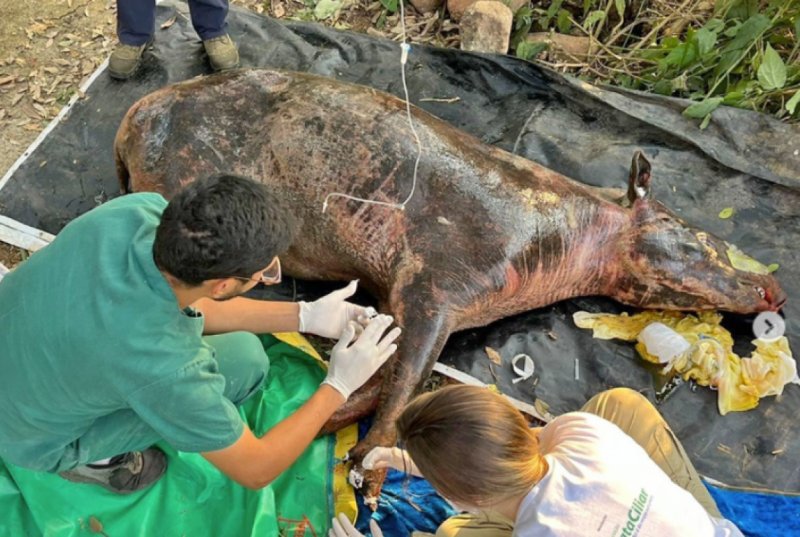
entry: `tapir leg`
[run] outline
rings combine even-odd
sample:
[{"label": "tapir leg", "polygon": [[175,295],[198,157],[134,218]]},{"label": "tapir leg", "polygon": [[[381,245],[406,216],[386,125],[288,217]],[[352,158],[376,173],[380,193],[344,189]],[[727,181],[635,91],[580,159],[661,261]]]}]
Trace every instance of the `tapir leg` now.
[{"label": "tapir leg", "polygon": [[323,427],[320,432],[321,435],[332,433],[337,431],[369,415],[373,414],[378,404],[383,382],[383,377],[380,371],[358,390],[352,394],[345,404],[333,415]]},{"label": "tapir leg", "polygon": [[425,289],[424,285],[414,282],[391,294],[390,305],[397,323],[403,330],[397,354],[390,364],[384,379],[377,411],[373,424],[368,434],[350,453],[355,471],[365,477],[360,490],[368,500],[377,498],[386,472],[363,471],[359,463],[371,449],[378,446],[393,446],[396,441],[395,422],[412,396],[417,392],[429,375],[449,336],[453,325],[446,305],[432,299],[433,291]]}]

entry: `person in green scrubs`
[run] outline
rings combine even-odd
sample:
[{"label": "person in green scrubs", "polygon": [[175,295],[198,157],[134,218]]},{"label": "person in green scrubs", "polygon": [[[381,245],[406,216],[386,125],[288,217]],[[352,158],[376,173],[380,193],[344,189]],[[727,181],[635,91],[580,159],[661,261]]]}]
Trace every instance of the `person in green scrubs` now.
[{"label": "person in green scrubs", "polygon": [[[287,250],[295,231],[293,220],[264,185],[241,177],[224,175],[192,182],[169,202],[156,193],[131,194],[109,201],[69,223],[50,245],[34,254],[0,282],[0,459],[22,467],[59,474],[72,481],[98,484],[117,493],[137,492],[156,481],[166,470],[166,456],[152,444],[164,440],[179,451],[198,452],[234,481],[253,489],[265,487],[302,453],[323,425],[357,388],[367,381],[395,350],[400,328],[389,330],[393,318],[381,315],[368,320],[365,308],[346,301],[355,291],[355,282],[314,302],[268,302],[240,297],[255,286],[281,281],[280,254]],[[255,333],[300,331],[339,340],[332,352],[327,378],[300,409],[259,438],[243,422],[236,407],[261,388],[270,363]]]}]

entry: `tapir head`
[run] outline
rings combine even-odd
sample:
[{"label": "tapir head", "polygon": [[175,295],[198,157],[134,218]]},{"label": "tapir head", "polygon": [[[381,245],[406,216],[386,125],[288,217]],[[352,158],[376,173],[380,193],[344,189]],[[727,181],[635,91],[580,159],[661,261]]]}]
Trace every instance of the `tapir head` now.
[{"label": "tapir head", "polygon": [[620,262],[615,298],[624,303],[643,308],[679,310],[699,310],[714,309],[740,313],[751,313],[769,310],[778,311],[787,298],[775,279],[762,264],[746,256],[736,247],[710,234],[689,225],[650,197],[651,168],[649,163],[640,151],[634,155],[629,181],[627,200],[630,222],[619,241],[617,255]]}]

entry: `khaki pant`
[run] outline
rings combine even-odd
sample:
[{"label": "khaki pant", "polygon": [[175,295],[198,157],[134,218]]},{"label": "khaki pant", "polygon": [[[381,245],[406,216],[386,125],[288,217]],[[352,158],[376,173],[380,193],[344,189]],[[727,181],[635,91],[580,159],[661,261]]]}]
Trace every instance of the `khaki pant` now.
[{"label": "khaki pant", "polygon": [[[628,388],[616,388],[600,393],[587,402],[581,410],[595,414],[617,425],[643,448],[659,467],[678,485],[690,492],[711,516],[721,518],[717,506],[705,487],[682,446],[663,418],[644,396]],[[436,537],[511,537],[513,530],[513,521],[496,512],[487,512],[476,515],[459,515],[446,520],[436,532]]]}]

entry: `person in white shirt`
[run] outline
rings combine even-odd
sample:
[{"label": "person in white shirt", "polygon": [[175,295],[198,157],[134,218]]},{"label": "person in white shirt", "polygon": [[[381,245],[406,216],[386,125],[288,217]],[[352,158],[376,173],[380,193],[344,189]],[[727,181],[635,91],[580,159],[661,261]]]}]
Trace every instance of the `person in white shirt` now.
[{"label": "person in white shirt", "polygon": [[[626,388],[611,389],[595,396],[579,411],[561,415],[542,428],[530,428],[525,418],[504,397],[480,387],[452,386],[422,395],[411,401],[397,421],[398,439],[405,448],[376,448],[365,457],[364,467],[393,468],[423,476],[458,509],[468,512],[448,519],[436,532],[436,537],[568,537],[585,536],[612,537],[743,537],[734,524],[722,517],[676,436],[655,408],[641,394]],[[330,535],[348,537],[361,535],[342,517],[335,521]]]}]

